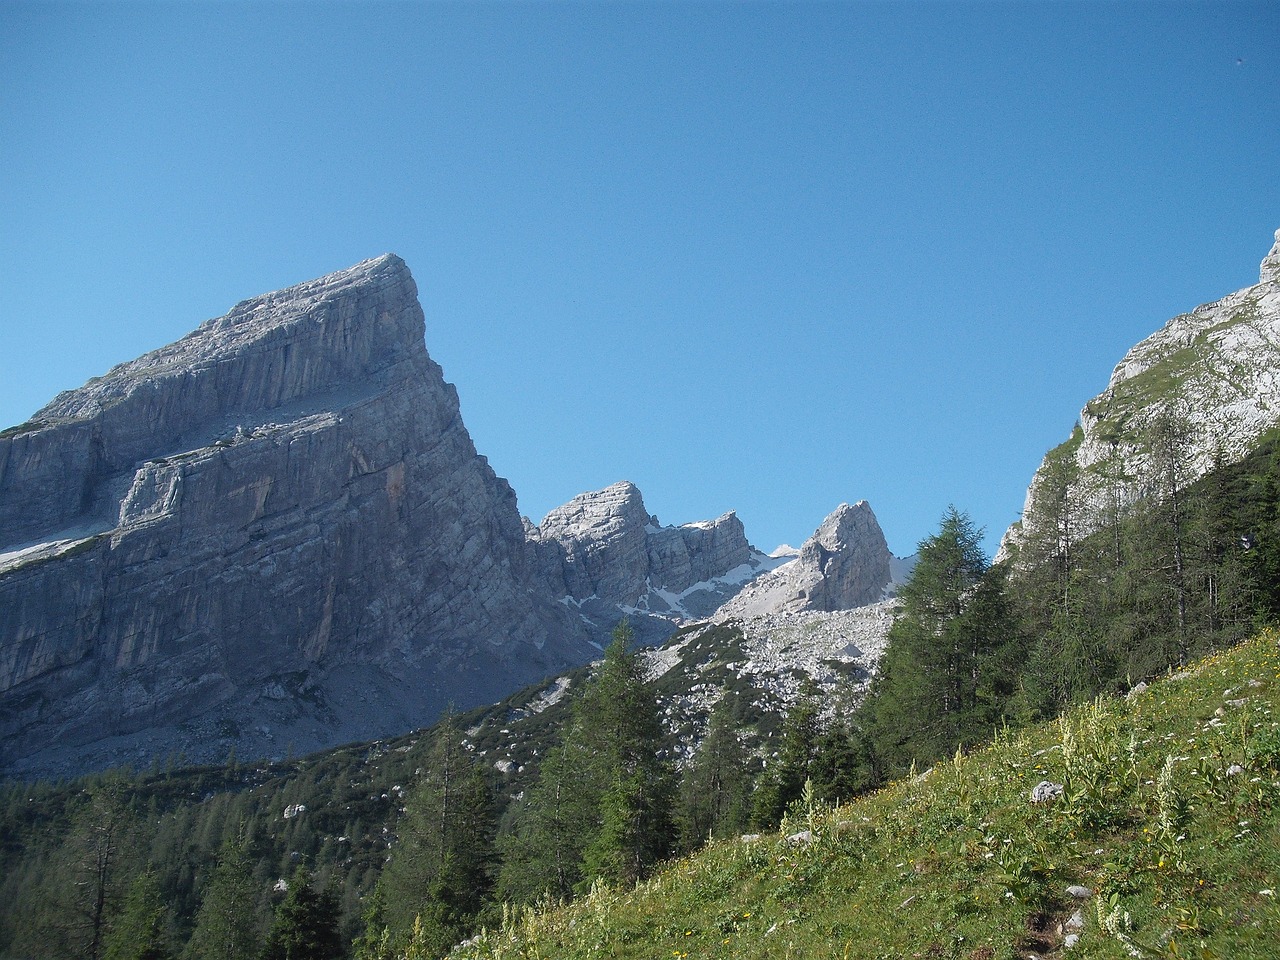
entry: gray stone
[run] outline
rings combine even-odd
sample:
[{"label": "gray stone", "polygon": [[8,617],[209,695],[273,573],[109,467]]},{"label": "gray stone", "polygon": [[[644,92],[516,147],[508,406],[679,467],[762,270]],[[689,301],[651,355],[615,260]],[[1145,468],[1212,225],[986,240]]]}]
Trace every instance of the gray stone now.
[{"label": "gray stone", "polygon": [[1031,803],[1048,803],[1063,795],[1064,785],[1045,780],[1036,784],[1031,791],[1030,797]]},{"label": "gray stone", "polygon": [[22,427],[0,433],[0,758],[10,770],[58,772],[113,762],[128,749],[183,750],[190,760],[275,754],[291,745],[295,752],[409,729],[433,720],[448,702],[464,707],[500,697],[516,686],[591,657],[583,628],[547,587],[517,512],[514,493],[476,452],[459,415],[457,394],[426,351],[416,287],[404,262],[389,254],[318,280],[243,302],[180,340],[59,396]]},{"label": "gray stone", "polygon": [[558,586],[565,603],[577,610],[597,642],[604,642],[618,621],[626,615],[642,642],[662,640],[681,624],[709,617],[748,582],[784,561],[769,558],[748,543],[741,520],[731,511],[715,520],[665,527],[646,510],[639,488],[625,480],[598,491],[584,493],[550,512],[537,527],[526,521],[525,530],[538,555],[544,577]]},{"label": "gray stone", "polygon": [[1260,265],[1259,284],[1280,283],[1280,229],[1275,232],[1275,241],[1271,249]]},{"label": "gray stone", "polygon": [[[1159,494],[1167,480],[1148,439],[1151,425],[1170,412],[1189,428],[1189,440],[1177,453],[1179,483],[1190,484],[1220,463],[1231,463],[1246,455],[1263,432],[1280,423],[1280,234],[1261,265],[1258,283],[1179,316],[1129,350],[1114,369],[1105,390],[1086,404],[1079,416],[1080,435],[1074,445],[1074,460],[1079,472],[1068,497],[1073,506],[1073,536],[1080,537],[1102,527],[1110,511]],[[1051,491],[1045,486],[1050,470],[1043,463],[1028,488],[1022,519],[1005,533],[999,557],[1009,556],[1017,543],[1055,537]]]},{"label": "gray stone", "polygon": [[892,580],[891,564],[892,556],[871,507],[864,500],[853,505],[841,504],[802,546],[794,560],[760,577],[717,611],[716,620],[789,612],[850,610],[882,600]]}]

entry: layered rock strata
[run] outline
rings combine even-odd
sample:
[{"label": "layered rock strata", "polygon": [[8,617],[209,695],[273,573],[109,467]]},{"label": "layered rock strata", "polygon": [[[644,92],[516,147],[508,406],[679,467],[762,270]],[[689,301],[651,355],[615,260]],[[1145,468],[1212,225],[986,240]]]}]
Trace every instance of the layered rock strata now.
[{"label": "layered rock strata", "polygon": [[269,755],[399,731],[432,720],[448,702],[467,707],[590,656],[579,619],[549,596],[508,485],[478,456],[460,418],[457,393],[425,350],[423,317],[412,276],[399,258],[384,256],[317,280],[244,302],[180,340],[59,396],[24,425],[0,433],[0,757],[11,770],[55,768],[59,759],[100,750],[95,765],[180,749],[191,759],[237,748],[241,756]]},{"label": "layered rock strata", "polygon": [[527,533],[539,553],[544,574],[567,606],[576,610],[600,643],[624,615],[643,641],[661,640],[682,622],[706,618],[746,583],[783,561],[766,556],[748,543],[741,520],[731,511],[715,520],[665,527],[646,510],[640,490],[626,480],[599,491],[584,493],[549,513],[538,526],[527,525]]}]

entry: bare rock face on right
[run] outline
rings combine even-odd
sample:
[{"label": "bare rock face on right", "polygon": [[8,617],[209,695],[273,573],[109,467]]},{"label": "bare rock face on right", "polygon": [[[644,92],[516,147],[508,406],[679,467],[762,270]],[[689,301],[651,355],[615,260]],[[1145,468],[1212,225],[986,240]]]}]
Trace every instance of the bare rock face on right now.
[{"label": "bare rock face on right", "polygon": [[1137,501],[1162,497],[1172,477],[1185,486],[1219,465],[1233,463],[1246,455],[1264,432],[1280,423],[1280,234],[1277,230],[1275,242],[1259,267],[1259,282],[1169,320],[1164,327],[1131,348],[1113,370],[1105,390],[1085,405],[1072,436],[1047,454],[1028,488],[1022,519],[1005,533],[1000,556],[1011,556],[1027,539],[1055,539],[1059,527],[1076,539],[1102,527]]}]

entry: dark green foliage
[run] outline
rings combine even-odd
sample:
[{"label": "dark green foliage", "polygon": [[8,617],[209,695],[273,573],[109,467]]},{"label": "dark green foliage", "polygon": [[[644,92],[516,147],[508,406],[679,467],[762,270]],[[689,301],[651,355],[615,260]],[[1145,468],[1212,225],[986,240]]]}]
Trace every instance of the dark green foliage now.
[{"label": "dark green foliage", "polygon": [[598,670],[576,701],[560,744],[549,752],[513,831],[505,839],[500,894],[505,901],[528,902],[544,894],[562,898],[584,889],[597,879],[632,885],[670,850],[672,838],[670,811],[673,792],[669,766],[658,756],[663,734],[655,699],[644,679],[632,642],[632,632],[625,622],[620,624]]},{"label": "dark green foliage", "polygon": [[1152,434],[1155,485],[1147,499],[1113,515],[1104,529],[1073,541],[1069,554],[1060,541],[1042,536],[1047,518],[1025,531],[1009,593],[1023,630],[1033,641],[1022,680],[1019,712],[1026,717],[1049,716],[1102,692],[1113,692],[1205,653],[1231,645],[1280,614],[1280,433],[1267,434],[1253,453],[1239,463],[1219,467],[1195,483],[1187,484],[1179,458],[1187,440],[1183,423],[1171,415],[1158,420]]},{"label": "dark green foliage", "polygon": [[124,902],[122,913],[106,938],[104,960],[170,960],[173,956],[168,934],[167,925],[169,911],[154,873],[147,871],[135,879]]},{"label": "dark green foliage", "polygon": [[259,925],[257,916],[258,894],[245,844],[229,838],[223,845],[210,881],[206,886],[185,955],[185,960],[250,960],[256,956],[260,947]]},{"label": "dark green foliage", "polygon": [[448,716],[438,725],[422,776],[409,797],[406,813],[399,824],[397,844],[378,884],[378,911],[367,930],[366,943],[380,943],[379,924],[395,932],[389,940],[394,948],[413,929],[415,918],[419,918],[418,944],[432,954],[442,954],[469,933],[491,889],[495,856],[493,800],[484,776],[469,752],[454,716]]},{"label": "dark green foliage", "polygon": [[104,956],[110,933],[118,917],[137,858],[137,830],[130,803],[128,774],[110,773],[91,779],[82,795],[71,806],[69,831],[52,855],[50,867],[41,880],[40,912],[31,931],[36,935],[26,948],[37,954],[75,956],[95,960]]},{"label": "dark green foliage", "polygon": [[920,543],[917,567],[901,591],[902,613],[890,631],[888,644],[863,711],[862,723],[876,757],[874,766],[880,774],[896,775],[918,762],[927,764],[988,736],[1001,722],[1016,691],[1021,642],[1005,593],[1004,570],[990,568],[980,546],[981,536],[968,517],[951,507],[942,519],[939,532]]},{"label": "dark green foliage", "polygon": [[338,930],[339,908],[336,894],[329,888],[319,891],[313,889],[311,874],[304,868],[299,868],[290,880],[287,894],[275,910],[275,918],[262,955],[262,960],[338,960],[344,955],[344,945]]},{"label": "dark green foliage", "polygon": [[781,742],[777,755],[766,768],[753,796],[751,819],[753,825],[763,829],[777,827],[789,806],[801,798],[806,781],[810,779],[811,767],[815,761],[819,734],[817,691],[811,682],[806,684],[797,700],[788,711],[782,727]]},{"label": "dark green foliage", "polygon": [[678,815],[681,850],[692,851],[711,838],[731,836],[746,829],[750,821],[752,778],[752,765],[741,737],[738,708],[740,697],[725,690],[715,705],[709,718],[707,731],[692,761],[681,776]]}]

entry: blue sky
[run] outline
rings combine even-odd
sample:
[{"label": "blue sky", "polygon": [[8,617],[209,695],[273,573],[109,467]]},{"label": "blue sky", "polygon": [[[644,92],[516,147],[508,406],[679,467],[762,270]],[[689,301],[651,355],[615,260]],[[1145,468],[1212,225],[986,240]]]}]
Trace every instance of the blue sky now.
[{"label": "blue sky", "polygon": [[706,519],[735,508],[758,547],[801,542],[840,501],[869,500],[895,553],[910,553],[952,502],[987,530],[989,549],[1018,514],[1030,475],[1128,348],[1175,315],[1253,282],[1280,220],[1280,4],[1266,3],[440,3],[8,3],[0,5],[0,424],[20,423],[56,393],[178,337],[241,300],[393,250],[414,270],[427,320],[427,347],[458,389],[471,436],[534,520],[577,493],[630,478],[664,524]]}]

